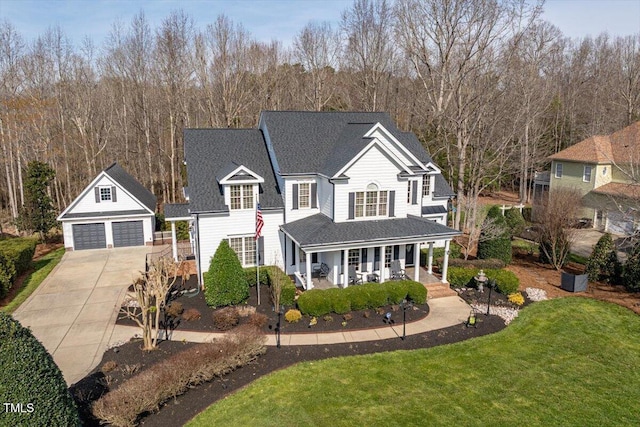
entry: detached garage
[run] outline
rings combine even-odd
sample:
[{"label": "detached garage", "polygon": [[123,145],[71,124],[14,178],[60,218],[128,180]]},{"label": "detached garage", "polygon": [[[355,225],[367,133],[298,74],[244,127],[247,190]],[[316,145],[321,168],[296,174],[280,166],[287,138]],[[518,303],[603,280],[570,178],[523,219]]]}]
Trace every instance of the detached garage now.
[{"label": "detached garage", "polygon": [[66,250],[100,249],[149,245],[153,245],[153,233],[155,229],[155,219],[156,197],[118,165],[114,163],[99,174],[65,210],[57,219],[62,222]]}]

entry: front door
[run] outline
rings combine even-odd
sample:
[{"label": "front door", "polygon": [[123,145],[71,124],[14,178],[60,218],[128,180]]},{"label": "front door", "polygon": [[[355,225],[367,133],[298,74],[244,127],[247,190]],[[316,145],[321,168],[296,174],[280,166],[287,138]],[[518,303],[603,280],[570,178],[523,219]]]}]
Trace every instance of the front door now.
[{"label": "front door", "polygon": [[405,246],[405,266],[414,266],[414,249],[415,245],[413,244],[408,244],[406,245]]}]

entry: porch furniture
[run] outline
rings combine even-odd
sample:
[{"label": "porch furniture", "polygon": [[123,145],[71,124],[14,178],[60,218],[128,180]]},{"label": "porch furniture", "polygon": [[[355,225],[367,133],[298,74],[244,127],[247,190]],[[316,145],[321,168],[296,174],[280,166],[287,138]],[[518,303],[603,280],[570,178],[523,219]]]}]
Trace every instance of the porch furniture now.
[{"label": "porch furniture", "polygon": [[367,275],[367,281],[370,282],[379,282],[379,275],[375,273],[371,273]]},{"label": "porch furniture", "polygon": [[399,260],[393,260],[390,265],[391,273],[391,280],[404,280],[408,279],[408,277],[405,272],[405,270],[401,268],[401,265]]},{"label": "porch furniture", "polygon": [[317,275],[320,279],[325,278],[327,278],[330,270],[327,264],[323,263],[321,263],[315,270],[315,271]]},{"label": "porch furniture", "polygon": [[355,266],[352,265],[348,267],[349,281],[350,284],[362,284],[363,282],[362,278],[362,274],[357,273]]}]

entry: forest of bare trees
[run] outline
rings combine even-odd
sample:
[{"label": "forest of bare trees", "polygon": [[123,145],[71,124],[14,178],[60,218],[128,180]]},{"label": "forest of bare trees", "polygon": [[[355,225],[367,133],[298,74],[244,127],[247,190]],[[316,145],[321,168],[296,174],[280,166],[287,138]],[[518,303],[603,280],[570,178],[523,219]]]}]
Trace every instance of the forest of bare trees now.
[{"label": "forest of bare trees", "polygon": [[184,180],[182,130],[186,127],[255,127],[261,110],[356,110],[389,112],[401,129],[415,132],[443,170],[459,197],[455,227],[467,227],[476,220],[476,197],[488,190],[506,186],[519,192],[522,202],[529,202],[533,173],[546,167],[545,157],[593,134],[607,134],[640,119],[640,33],[619,38],[601,34],[594,38],[569,39],[557,28],[541,19],[542,4],[519,0],[354,0],[336,27],[324,22],[311,22],[299,31],[290,47],[278,41],[258,42],[241,24],[221,15],[204,28],[195,28],[193,18],[180,11],[172,12],[154,29],[141,11],[129,22],[114,22],[107,42],[98,47],[89,38],[74,46],[59,27],[54,27],[28,42],[8,21],[0,22],[0,141],[1,150],[0,207],[4,218],[15,218],[24,200],[23,173],[28,161],[37,160],[50,164],[56,172],[50,195],[59,211],[69,204],[100,170],[117,160],[164,203],[181,201]]}]

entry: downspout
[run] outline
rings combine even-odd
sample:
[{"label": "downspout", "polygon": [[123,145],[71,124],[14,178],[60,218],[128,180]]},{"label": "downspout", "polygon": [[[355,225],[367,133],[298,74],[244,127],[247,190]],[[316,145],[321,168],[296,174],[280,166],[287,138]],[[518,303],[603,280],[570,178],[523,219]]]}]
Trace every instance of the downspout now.
[{"label": "downspout", "polygon": [[199,289],[203,289],[203,280],[201,267],[200,256],[201,258],[200,249],[199,223],[199,215],[197,212],[195,215],[195,233],[196,255],[196,262],[198,277],[198,283]]}]

